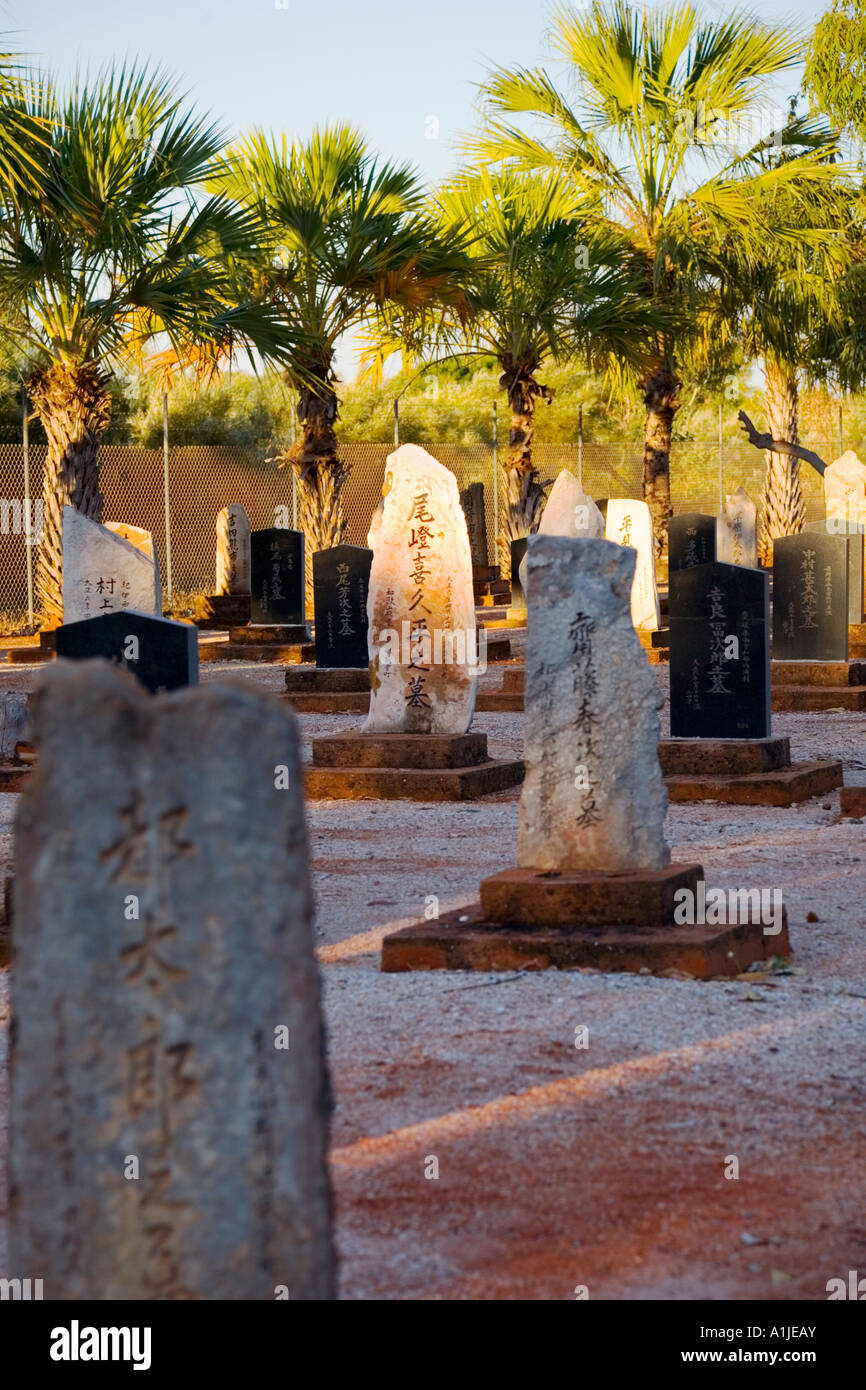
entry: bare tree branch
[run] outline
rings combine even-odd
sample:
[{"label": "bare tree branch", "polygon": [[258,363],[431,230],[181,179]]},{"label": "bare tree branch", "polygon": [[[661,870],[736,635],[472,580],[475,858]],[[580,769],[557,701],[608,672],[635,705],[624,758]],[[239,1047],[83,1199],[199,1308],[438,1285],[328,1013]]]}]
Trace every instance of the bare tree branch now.
[{"label": "bare tree branch", "polygon": [[750,443],[756,448],[799,459],[810,464],[819,474],[823,475],[827,466],[825,462],[818,454],[799,445],[794,445],[786,441],[774,439],[770,433],[759,433],[745,412],[740,409],[738,416]]}]

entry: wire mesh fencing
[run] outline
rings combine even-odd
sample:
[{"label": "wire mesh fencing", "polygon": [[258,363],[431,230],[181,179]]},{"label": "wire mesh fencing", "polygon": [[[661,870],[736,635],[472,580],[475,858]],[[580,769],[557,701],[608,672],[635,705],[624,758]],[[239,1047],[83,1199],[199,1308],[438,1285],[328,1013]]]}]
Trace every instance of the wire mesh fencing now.
[{"label": "wire mesh fencing", "polygon": [[[152,531],[166,582],[170,552],[172,590],[178,592],[212,592],[215,581],[216,514],[231,502],[244,505],[254,529],[298,523],[293,474],[252,449],[227,446],[182,446],[169,449],[167,496],[163,450],[106,444],[99,452],[105,521],[123,521]],[[765,467],[764,456],[745,442],[679,443],[673,447],[671,465],[673,512],[693,511],[717,514],[726,496],[742,485],[759,504]],[[20,444],[0,444],[0,621],[22,621],[28,612],[28,563],[35,569],[36,548],[27,537],[24,450]],[[597,499],[642,496],[642,446],[632,441],[620,443],[536,444],[532,455],[542,483],[548,488],[560,470],[566,467],[580,479],[586,492]],[[380,499],[386,460],[394,445],[348,441],[340,450],[349,470],[343,494],[346,543],[365,544],[372,515]],[[497,524],[503,520],[501,474],[506,455],[500,447],[497,478],[492,447],[482,445],[431,447],[431,452],[454,473],[461,491],[479,481],[484,487],[489,563],[495,563]],[[800,468],[808,521],[824,517],[820,475],[804,463]],[[41,498],[46,446],[29,447],[29,498]],[[837,445],[815,447],[825,459],[835,457]]]}]

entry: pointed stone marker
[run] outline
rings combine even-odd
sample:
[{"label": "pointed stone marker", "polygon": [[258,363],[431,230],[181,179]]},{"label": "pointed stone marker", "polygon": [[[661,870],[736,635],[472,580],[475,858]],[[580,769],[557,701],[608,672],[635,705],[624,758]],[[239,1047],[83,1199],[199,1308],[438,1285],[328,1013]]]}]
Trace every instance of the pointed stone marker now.
[{"label": "pointed stone marker", "polygon": [[631,618],[630,597],[636,557],[627,550],[599,540],[580,542],[551,536],[530,538],[528,550],[529,633],[527,643],[525,694],[525,779],[521,796],[517,851],[517,866],[559,871],[660,869],[671,859],[663,831],[667,800],[658,759],[659,710],[664,702],[657,681],[645,660]]},{"label": "pointed stone marker", "polygon": [[557,476],[546,503],[537,534],[587,538],[603,538],[605,526],[604,518],[592,498],[586,495],[577,478],[568,469],[563,469]]},{"label": "pointed stone marker", "polygon": [[369,542],[373,552],[368,602],[371,703],[365,730],[370,733],[462,734],[468,731],[473,716],[477,679],[475,656],[475,613],[469,540],[455,476],[421,447],[407,443],[388,457],[383,488],[383,503],[372,524]]},{"label": "pointed stone marker", "polygon": [[655,565],[655,545],[651,513],[646,503],[631,499],[609,499],[607,506],[605,529],[605,538],[620,545],[634,548],[637,553],[631,597],[632,621],[636,629],[655,630],[661,627]]},{"label": "pointed stone marker", "polygon": [[735,492],[726,498],[724,509],[717,521],[716,558],[720,563],[729,563],[751,568],[758,568],[757,535],[757,510],[754,502],[743,487],[739,487]]},{"label": "pointed stone marker", "polygon": [[63,510],[62,527],[63,568],[62,587],[64,624],[100,616],[105,613],[125,609],[162,615],[162,599],[158,560],[152,534],[142,529],[122,523],[96,523],[68,505]]},{"label": "pointed stone marker", "polygon": [[46,1300],[256,1300],[333,1298],[335,1282],[326,1155],[329,1103],[295,717],[271,698],[237,686],[211,686],[155,697],[104,663],[61,663],[46,672],[33,704],[39,763],[21,800],[16,826],[13,949],[10,1268],[42,1277]]},{"label": "pointed stone marker", "polygon": [[826,468],[823,477],[823,487],[827,518],[866,525],[866,468],[854,451],[849,449]]},{"label": "pointed stone marker", "polygon": [[216,527],[217,537],[215,594],[219,596],[232,595],[251,595],[251,568],[250,523],[244,507],[239,504],[232,504],[218,512]]}]

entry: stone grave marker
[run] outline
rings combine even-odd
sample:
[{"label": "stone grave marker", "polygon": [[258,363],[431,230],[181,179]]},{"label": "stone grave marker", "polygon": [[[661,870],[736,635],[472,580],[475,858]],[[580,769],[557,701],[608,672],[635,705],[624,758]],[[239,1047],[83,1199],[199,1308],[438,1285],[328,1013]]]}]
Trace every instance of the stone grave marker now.
[{"label": "stone grave marker", "polygon": [[655,630],[660,627],[660,615],[655,566],[655,545],[651,515],[648,505],[640,500],[608,499],[605,526],[606,540],[636,549],[637,557],[631,598],[633,623],[636,629]]},{"label": "stone grave marker", "polygon": [[770,737],[769,575],[756,569],[716,562],[671,572],[669,605],[671,640],[670,673],[670,720],[672,737],[695,739],[764,739]]},{"label": "stone grave marker", "polygon": [[215,594],[219,596],[228,595],[250,595],[251,588],[250,524],[244,507],[239,504],[230,504],[218,513],[216,527],[217,534]]},{"label": "stone grave marker", "polygon": [[775,661],[846,661],[848,654],[848,541],[846,537],[807,532],[775,540],[773,548],[773,625],[772,654]]},{"label": "stone grave marker", "polygon": [[70,506],[64,506],[62,521],[62,589],[64,622],[74,622],[121,609],[133,609],[140,612],[162,614],[162,600],[158,558],[151,533],[122,523],[95,523]]},{"label": "stone grave marker", "polygon": [[326,1152],[330,1104],[314,942],[297,727],[293,714],[267,695],[220,683],[152,699],[127,676],[102,664],[59,663],[45,673],[34,706],[40,763],[20,801],[16,827],[15,923],[10,1171],[10,1268],[40,1275],[46,1300],[320,1300],[336,1296]]},{"label": "stone grave marker", "polygon": [[323,668],[368,668],[367,600],[373,551],[363,546],[342,545],[313,554],[314,602],[316,645],[316,666]]},{"label": "stone grave marker", "polygon": [[658,869],[668,864],[670,855],[662,833],[667,800],[658,759],[660,688],[644,658],[630,615],[635,556],[603,539],[582,541],[549,536],[530,538],[528,550],[528,599],[533,620],[528,629],[525,687],[525,780],[521,796],[517,852],[517,866],[545,870],[593,870]]},{"label": "stone grave marker", "polygon": [[601,538],[604,534],[604,518],[593,500],[585,494],[577,478],[567,469],[562,469],[556,478],[543,511],[537,534],[590,538]]},{"label": "stone grave marker", "polygon": [[251,624],[284,625],[299,625],[305,622],[305,538],[301,532],[280,528],[270,528],[251,532]]},{"label": "stone grave marker", "polygon": [[368,605],[371,698],[366,733],[464,734],[469,729],[474,709],[477,675],[475,613],[469,540],[455,476],[418,445],[406,444],[387,458],[381,515],[371,528],[373,555],[370,575]]},{"label": "stone grave marker", "polygon": [[488,547],[483,482],[474,482],[460,493],[460,501],[466,521],[473,569],[482,569],[488,566]]},{"label": "stone grave marker", "polygon": [[849,607],[848,618],[849,624],[861,624],[864,619],[864,528],[864,524],[833,517],[821,522],[808,523],[804,527],[805,532],[847,537],[848,541],[848,587]]},{"label": "stone grave marker", "polygon": [[716,558],[720,561],[754,568],[758,567],[757,538],[757,510],[755,504],[743,487],[739,487],[735,492],[726,498],[724,509],[717,521]]},{"label": "stone grave marker", "polygon": [[671,517],[668,522],[668,539],[669,573],[682,569],[713,562],[716,557],[716,521],[714,517],[697,513],[687,513]]},{"label": "stone grave marker", "polygon": [[56,633],[57,657],[75,660],[102,658],[124,667],[152,694],[198,684],[198,636],[196,628],[189,624],[126,610],[61,626]]},{"label": "stone grave marker", "polygon": [[511,563],[511,609],[526,611],[527,606],[525,593],[520,578],[520,568],[526,554],[528,537],[522,537],[511,541],[510,545]]},{"label": "stone grave marker", "polygon": [[823,488],[827,520],[831,519],[857,523],[866,526],[866,467],[853,450],[847,450],[826,468],[823,477]]}]

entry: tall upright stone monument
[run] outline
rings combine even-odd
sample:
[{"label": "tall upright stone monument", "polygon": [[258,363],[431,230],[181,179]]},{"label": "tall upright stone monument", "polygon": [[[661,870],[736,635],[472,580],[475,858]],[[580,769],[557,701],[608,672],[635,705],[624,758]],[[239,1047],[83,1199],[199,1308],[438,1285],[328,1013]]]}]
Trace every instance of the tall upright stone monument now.
[{"label": "tall upright stone monument", "polygon": [[217,540],[216,557],[216,575],[215,594],[219,596],[232,595],[249,595],[251,591],[250,523],[244,507],[239,504],[230,504],[218,513],[216,525]]},{"label": "tall upright stone monument", "polygon": [[537,535],[528,546],[528,630],[525,733],[526,777],[521,797],[516,866],[482,880],[479,903],[461,907],[439,919],[405,928],[384,937],[382,970],[581,968],[659,972],[678,970],[700,976],[737,973],[753,960],[784,952],[787,943],[778,935],[768,950],[759,920],[721,928],[674,917],[682,898],[695,904],[703,871],[698,864],[671,864],[663,829],[667,801],[658,755],[661,691],[645,660],[630,614],[635,551],[604,541]]},{"label": "tall upright stone monument", "polygon": [[823,487],[827,519],[855,523],[866,526],[866,467],[853,450],[847,450],[826,468],[823,477]]},{"label": "tall upright stone monument", "polygon": [[651,514],[648,505],[642,501],[616,498],[608,500],[605,524],[605,539],[618,544],[634,548],[637,554],[631,598],[632,620],[635,628],[650,631],[660,628],[660,616],[655,563],[655,544]]},{"label": "tall upright stone monument", "polygon": [[566,468],[557,475],[549,495],[536,534],[589,538],[601,538],[604,534],[604,518],[592,498],[586,495],[577,478]]},{"label": "tall upright stone monument", "polygon": [[10,1267],[42,1277],[46,1300],[314,1300],[334,1298],[335,1276],[326,1157],[329,1097],[314,941],[297,729],[294,716],[270,697],[237,687],[214,685],[155,697],[143,692],[130,676],[98,663],[61,663],[47,671],[34,704],[39,763],[21,800],[17,820],[13,950]]},{"label": "tall upright stone monument", "polygon": [[717,535],[716,558],[721,562],[756,568],[758,564],[757,539],[757,510],[755,504],[743,487],[738,487],[735,492],[726,498],[724,508],[717,522]]},{"label": "tall upright stone monument", "polygon": [[62,586],[64,623],[79,621],[122,609],[132,609],[144,613],[162,614],[162,596],[157,552],[151,532],[123,523],[96,523],[68,505],[62,512],[63,575]]},{"label": "tall upright stone monument", "polygon": [[848,654],[848,537],[806,532],[774,540],[773,550],[773,659],[777,661],[846,661]]}]

